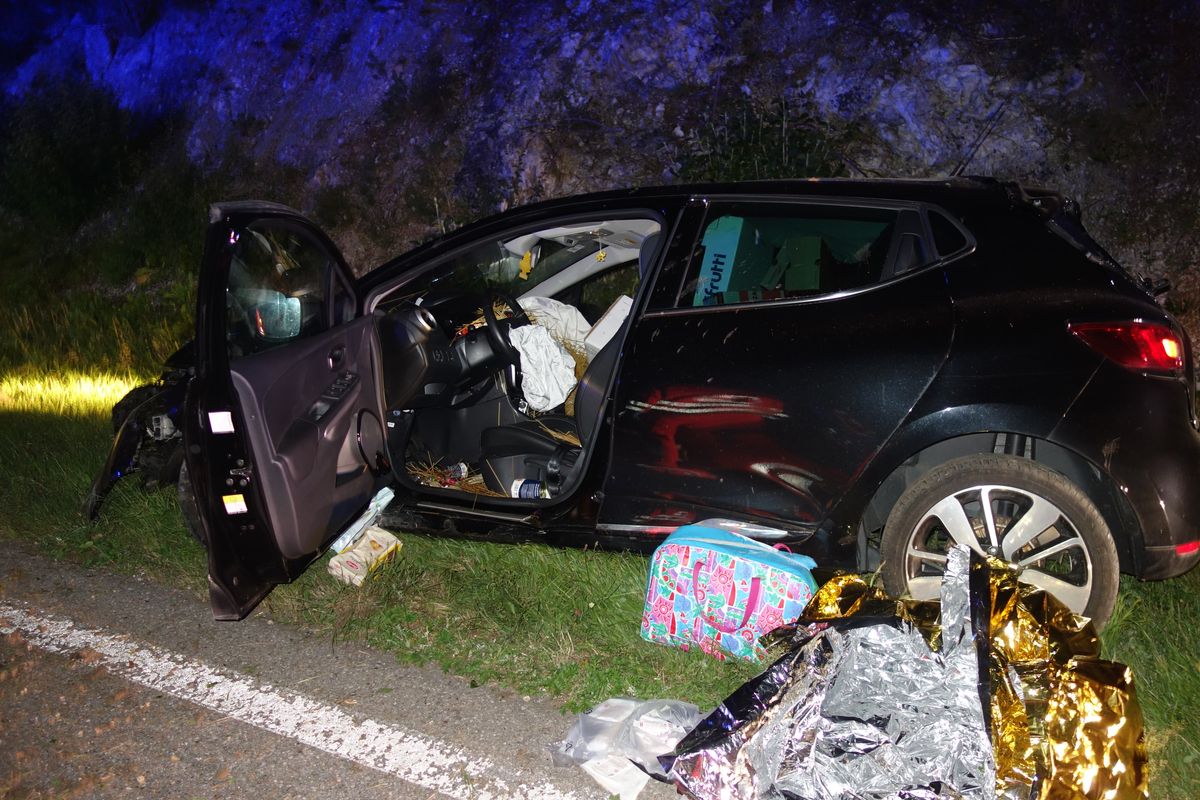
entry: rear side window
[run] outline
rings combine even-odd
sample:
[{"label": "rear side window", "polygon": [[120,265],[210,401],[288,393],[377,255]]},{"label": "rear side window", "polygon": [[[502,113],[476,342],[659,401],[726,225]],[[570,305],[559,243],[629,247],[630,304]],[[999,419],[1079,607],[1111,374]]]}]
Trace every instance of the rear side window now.
[{"label": "rear side window", "polygon": [[943,214],[932,210],[928,216],[935,245],[939,254],[944,257],[958,252],[968,246],[968,241],[960,229]]},{"label": "rear side window", "polygon": [[847,207],[787,206],[738,207],[734,204],[714,204],[704,227],[697,252],[693,255],[678,304],[693,307],[779,300],[828,293],[870,285],[890,276],[889,259],[895,260],[893,242],[898,242],[897,223],[902,214],[914,213],[890,209]]}]

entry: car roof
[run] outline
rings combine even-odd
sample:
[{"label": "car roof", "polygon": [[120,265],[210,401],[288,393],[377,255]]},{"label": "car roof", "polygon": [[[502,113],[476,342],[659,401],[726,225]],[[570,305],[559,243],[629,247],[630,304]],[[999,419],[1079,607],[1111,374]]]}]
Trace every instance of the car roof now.
[{"label": "car roof", "polygon": [[727,195],[777,195],[801,197],[852,197],[942,203],[952,206],[959,202],[977,203],[990,201],[1008,204],[1021,189],[1017,184],[986,177],[968,176],[949,178],[801,178],[712,183],[700,183],[641,187],[571,195],[521,206],[493,217],[505,216],[522,211],[548,211],[559,205],[567,206],[575,203],[612,201],[616,200],[701,197],[714,194]]}]

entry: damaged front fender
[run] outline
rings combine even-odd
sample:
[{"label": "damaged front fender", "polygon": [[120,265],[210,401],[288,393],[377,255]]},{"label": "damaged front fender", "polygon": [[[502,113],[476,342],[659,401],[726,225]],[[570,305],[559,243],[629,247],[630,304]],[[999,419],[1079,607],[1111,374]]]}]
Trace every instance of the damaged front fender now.
[{"label": "damaged front fender", "polygon": [[183,457],[182,436],[179,427],[187,385],[192,376],[191,349],[188,344],[166,361],[166,369],[157,382],[135,387],[113,407],[114,438],[104,464],[94,480],[82,506],[82,511],[86,519],[93,522],[98,516],[102,503],[118,480],[134,472],[141,474],[143,485],[149,490],[176,483]]}]

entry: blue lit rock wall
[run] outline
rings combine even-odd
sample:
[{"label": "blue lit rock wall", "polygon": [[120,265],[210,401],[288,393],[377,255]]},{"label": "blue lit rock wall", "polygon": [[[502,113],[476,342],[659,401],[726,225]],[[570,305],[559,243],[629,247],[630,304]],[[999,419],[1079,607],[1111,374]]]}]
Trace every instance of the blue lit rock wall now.
[{"label": "blue lit rock wall", "polygon": [[[869,2],[594,2],[420,3],[395,0],[134,3],[113,1],[0,12],[4,46],[0,77],[8,95],[19,96],[44,77],[75,73],[111,88],[126,108],[149,114],[183,113],[190,157],[212,170],[236,163],[277,163],[298,169],[313,192],[333,186],[363,196],[376,211],[369,224],[390,228],[363,237],[349,221],[340,236],[360,264],[383,254],[385,241],[406,242],[483,210],[576,191],[673,180],[706,131],[744,103],[783,99],[838,135],[849,174],[937,176],[965,162],[967,172],[1044,182],[1080,196],[1092,226],[1127,259],[1176,273],[1196,261],[1195,78],[1196,3],[1109,3],[1102,12],[1070,0],[1013,2],[1001,10],[970,0],[953,5],[917,0],[883,11]],[[1161,219],[1146,209],[1170,208]]]},{"label": "blue lit rock wall", "polygon": [[[252,144],[258,154],[305,166],[337,159],[339,148],[370,125],[389,93],[414,94],[415,106],[390,110],[418,141],[393,135],[375,143],[382,152],[429,145],[435,134],[469,135],[474,152],[487,151],[516,191],[527,193],[570,191],[598,180],[617,184],[635,177],[670,178],[672,143],[734,91],[748,95],[806,97],[829,118],[863,126],[858,161],[870,172],[939,174],[957,163],[1000,104],[1007,104],[1004,118],[970,165],[977,171],[1027,175],[1046,169],[1042,144],[1051,137],[1036,107],[1080,90],[1085,78],[1078,68],[1054,68],[1025,82],[990,73],[973,51],[938,35],[920,17],[897,11],[857,31],[837,10],[762,8],[760,4],[639,2],[622,4],[618,12],[598,3],[511,3],[490,11],[484,5],[350,2],[325,10],[303,0],[266,3],[219,3],[208,9],[169,5],[145,30],[129,30],[96,12],[77,12],[48,26],[49,42],[15,69],[5,88],[22,93],[39,75],[82,67],[92,79],[112,88],[127,108],[152,112],[184,107],[195,115],[190,149],[197,158],[217,157],[232,133],[251,131],[238,145]],[[592,129],[661,149],[630,151],[630,161],[658,161],[660,176],[628,163],[586,164],[588,174],[554,175],[549,138],[567,128]],[[453,107],[433,109],[435,129],[421,129],[431,105]]]}]

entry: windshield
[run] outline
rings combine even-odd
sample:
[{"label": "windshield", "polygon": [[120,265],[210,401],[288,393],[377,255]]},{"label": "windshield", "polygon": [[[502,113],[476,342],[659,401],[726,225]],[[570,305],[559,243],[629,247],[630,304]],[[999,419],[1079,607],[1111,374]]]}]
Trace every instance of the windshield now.
[{"label": "windshield", "polygon": [[497,290],[518,298],[537,296],[556,297],[581,284],[591,284],[620,267],[629,267],[636,284],[639,252],[643,241],[660,228],[658,221],[642,218],[617,220],[612,219],[551,227],[481,242],[434,267],[387,298],[387,304],[418,300],[430,295],[477,294],[489,290]]}]

